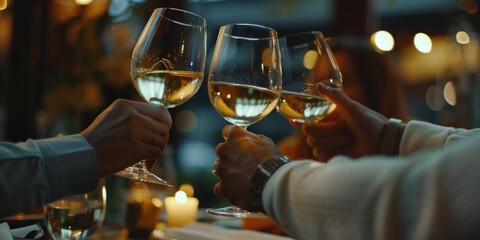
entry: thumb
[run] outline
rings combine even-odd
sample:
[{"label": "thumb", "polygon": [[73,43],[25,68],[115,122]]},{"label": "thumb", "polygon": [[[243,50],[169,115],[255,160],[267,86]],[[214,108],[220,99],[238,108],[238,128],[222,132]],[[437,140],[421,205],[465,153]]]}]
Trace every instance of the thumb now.
[{"label": "thumb", "polygon": [[337,106],[338,109],[345,113],[349,114],[353,114],[359,111],[360,111],[359,106],[361,106],[359,103],[351,99],[340,89],[331,87],[323,83],[318,83],[316,88],[317,92],[325,97]]},{"label": "thumb", "polygon": [[233,135],[231,134],[241,135],[246,133],[247,131],[244,129],[238,126],[234,125],[227,125],[223,128],[222,133],[222,137],[223,135],[224,140],[227,140],[228,136]]}]

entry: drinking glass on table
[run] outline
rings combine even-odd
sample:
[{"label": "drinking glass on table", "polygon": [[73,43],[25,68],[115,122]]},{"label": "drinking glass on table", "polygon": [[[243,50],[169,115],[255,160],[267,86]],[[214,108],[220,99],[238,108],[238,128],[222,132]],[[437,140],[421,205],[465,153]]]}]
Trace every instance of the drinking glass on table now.
[{"label": "drinking glass on table", "polygon": [[[172,8],[157,8],[152,14],[137,42],[132,55],[130,72],[133,83],[138,93],[149,103],[163,106],[167,108],[172,108],[186,102],[193,97],[200,87],[203,80],[206,55],[206,20],[198,15],[184,10]],[[147,168],[144,159],[138,163],[117,173],[117,175],[140,181],[170,186],[170,183],[150,172]],[[155,132],[152,139],[155,143]]]},{"label": "drinking glass on table", "polygon": [[[280,95],[282,83],[282,76],[279,45],[277,33],[273,28],[251,24],[229,24],[221,27],[219,32],[210,67],[208,82],[208,92],[211,103],[217,112],[229,122],[246,129],[250,125],[259,121],[269,114],[275,107]],[[265,217],[264,213],[257,213],[249,212],[233,205],[232,207],[206,209],[209,214],[246,218]]]},{"label": "drinking glass on table", "polygon": [[282,92],[276,108],[279,113],[293,122],[312,124],[322,119],[335,109],[335,105],[325,98],[317,93],[316,89],[316,85],[321,82],[331,87],[338,88],[342,88],[342,76],[335,59],[322,33],[317,31],[311,31],[289,35],[279,39],[282,58]]},{"label": "drinking glass on table", "polygon": [[97,188],[93,191],[89,193],[65,197],[54,202],[50,203],[45,206],[45,218],[47,229],[52,238],[56,240],[82,240],[92,238],[98,231],[102,225],[105,217],[106,205],[106,192],[104,179],[100,179]]}]

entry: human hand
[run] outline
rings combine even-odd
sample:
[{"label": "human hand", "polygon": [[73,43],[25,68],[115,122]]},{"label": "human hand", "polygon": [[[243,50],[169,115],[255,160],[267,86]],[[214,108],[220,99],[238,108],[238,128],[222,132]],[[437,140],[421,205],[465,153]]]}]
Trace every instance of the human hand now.
[{"label": "human hand", "polygon": [[80,133],[92,145],[95,150],[98,162],[100,174],[102,177],[119,171],[143,159],[150,159],[149,163],[152,165],[160,155],[168,143],[169,135],[169,131],[172,124],[172,119],[167,109],[161,106],[122,99],[118,99],[100,114],[97,117],[90,126]]},{"label": "human hand", "polygon": [[250,191],[250,181],[256,169],[259,164],[270,159],[279,154],[279,150],[271,139],[261,135],[257,135],[247,131],[237,126],[229,125],[224,128],[222,132],[225,142],[218,144],[216,148],[216,152],[218,159],[214,167],[220,180],[214,187],[214,191],[217,196],[226,198],[235,205],[248,210],[253,210],[252,201],[253,197]]},{"label": "human hand", "polygon": [[313,155],[311,147],[307,144],[306,140],[307,136],[301,131],[296,131],[296,132],[288,136],[281,139],[277,142],[277,145],[281,154],[288,156],[291,160],[308,159],[316,159]]},{"label": "human hand", "polygon": [[336,110],[324,119],[316,124],[310,125],[306,124],[302,126],[303,133],[307,135],[307,143],[313,149],[313,153],[316,158],[322,161],[326,161],[332,157],[340,154],[347,155],[353,158],[380,153],[380,146],[383,131],[389,120],[382,115],[372,110],[349,98],[343,91],[329,87],[320,83],[317,87],[317,91],[338,106]]}]

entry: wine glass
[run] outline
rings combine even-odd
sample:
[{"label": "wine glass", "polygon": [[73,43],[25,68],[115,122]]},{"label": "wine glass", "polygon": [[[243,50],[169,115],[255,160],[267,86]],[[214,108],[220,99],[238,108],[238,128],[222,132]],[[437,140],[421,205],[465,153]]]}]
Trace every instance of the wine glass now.
[{"label": "wine glass", "polygon": [[294,122],[313,124],[322,119],[335,109],[335,105],[325,98],[317,93],[316,88],[317,83],[321,82],[331,87],[338,88],[342,88],[342,76],[335,59],[322,33],[317,31],[310,31],[290,35],[282,37],[279,40],[282,58],[282,67],[283,81],[282,92],[276,108],[279,113],[290,120]]},{"label": "wine glass", "polygon": [[68,239],[77,240],[90,239],[99,230],[103,223],[105,217],[106,207],[106,192],[104,179],[100,179],[97,188],[93,191],[89,193],[65,197],[54,202],[50,203],[45,206],[45,220],[48,232],[55,239]]},{"label": "wine glass", "polygon": [[[133,84],[140,95],[149,103],[163,106],[167,108],[172,108],[181,104],[193,97],[200,87],[203,80],[206,55],[206,20],[198,15],[184,10],[172,8],[157,8],[153,12],[137,42],[132,55],[130,72]],[[146,167],[144,159],[136,164],[117,173],[117,175],[140,181],[159,184],[169,186],[173,185],[152,173]]]},{"label": "wine glass", "polygon": [[[218,36],[211,63],[208,80],[208,92],[211,103],[217,112],[232,124],[246,128],[250,125],[259,121],[269,114],[275,108],[281,92],[282,78],[280,55],[277,32],[273,28],[251,24],[230,24],[221,27]],[[267,217],[262,213],[255,213],[246,211],[236,206],[231,207],[206,209],[209,214],[246,218]]]}]

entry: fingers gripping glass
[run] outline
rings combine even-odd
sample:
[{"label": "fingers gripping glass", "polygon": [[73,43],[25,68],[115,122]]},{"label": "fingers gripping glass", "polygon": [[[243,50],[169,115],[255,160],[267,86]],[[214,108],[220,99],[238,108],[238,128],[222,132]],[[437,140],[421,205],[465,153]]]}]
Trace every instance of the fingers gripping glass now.
[{"label": "fingers gripping glass", "polygon": [[[244,128],[259,121],[269,114],[275,107],[280,96],[282,81],[280,54],[277,33],[273,29],[259,25],[247,24],[229,24],[221,27],[218,36],[213,55],[208,78],[208,92],[211,103],[215,110],[225,119],[231,123]],[[267,217],[262,213],[252,213],[235,206],[230,207],[206,209],[208,213],[222,216],[243,217]]]},{"label": "fingers gripping glass", "polygon": [[[193,97],[200,87],[203,80],[206,55],[206,20],[199,15],[179,9],[169,8],[157,8],[152,14],[137,42],[132,55],[130,74],[136,90],[147,102],[163,106],[167,108],[172,108],[181,104]],[[138,163],[116,174],[128,178],[141,181],[171,186],[171,184],[152,173],[146,167],[144,159]],[[155,134],[151,143],[155,143]]]}]

